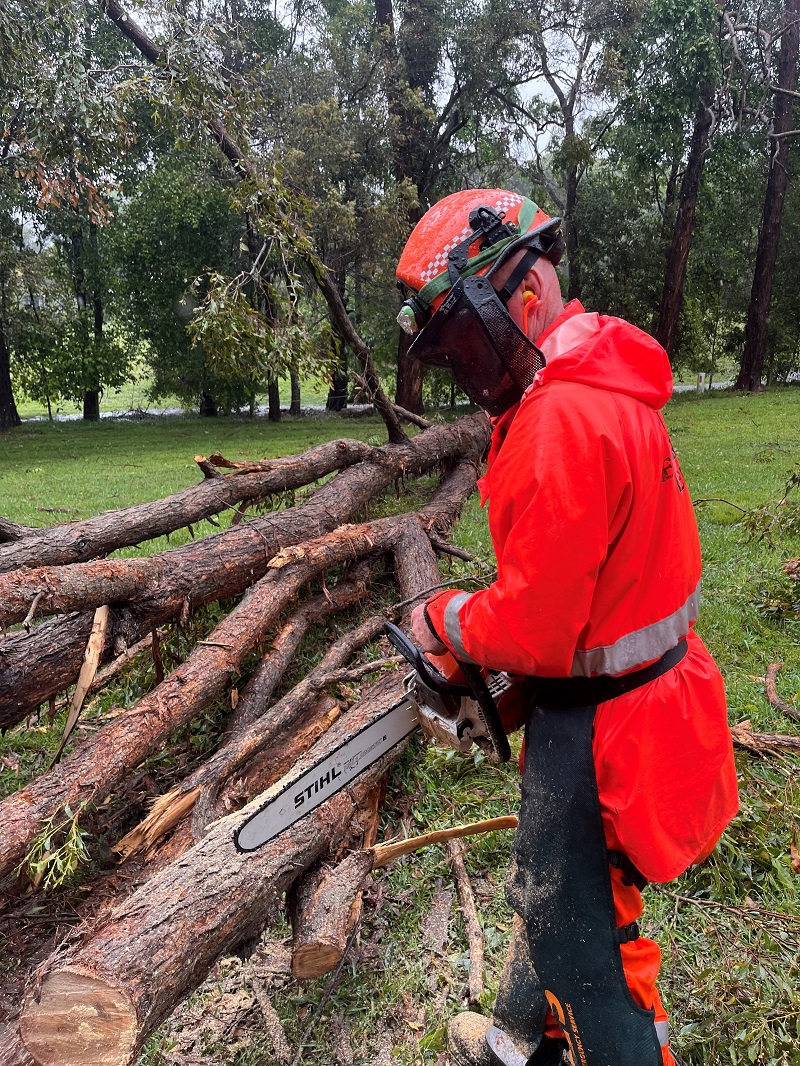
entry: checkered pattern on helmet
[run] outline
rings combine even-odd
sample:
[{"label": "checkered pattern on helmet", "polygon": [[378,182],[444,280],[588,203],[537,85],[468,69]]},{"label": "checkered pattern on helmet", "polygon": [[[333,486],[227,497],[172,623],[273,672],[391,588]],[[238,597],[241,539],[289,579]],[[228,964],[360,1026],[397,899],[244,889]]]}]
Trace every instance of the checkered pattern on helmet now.
[{"label": "checkered pattern on helmet", "polygon": [[[451,250],[466,239],[473,230],[468,224],[460,233],[449,239],[442,249],[429,263],[421,275],[422,285],[426,284],[435,278],[446,268],[448,256]],[[515,193],[507,193],[495,203],[494,208],[502,216],[509,210],[518,206],[522,203],[524,198],[520,195]]]}]

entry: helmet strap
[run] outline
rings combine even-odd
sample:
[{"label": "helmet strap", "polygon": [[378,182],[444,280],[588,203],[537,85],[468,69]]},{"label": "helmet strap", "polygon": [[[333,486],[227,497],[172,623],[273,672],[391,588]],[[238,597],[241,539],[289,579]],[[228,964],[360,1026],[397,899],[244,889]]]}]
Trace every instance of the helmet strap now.
[{"label": "helmet strap", "polygon": [[542,253],[537,249],[529,248],[518,263],[501,289],[497,290],[501,300],[507,305],[510,299],[519,287],[528,273]]}]

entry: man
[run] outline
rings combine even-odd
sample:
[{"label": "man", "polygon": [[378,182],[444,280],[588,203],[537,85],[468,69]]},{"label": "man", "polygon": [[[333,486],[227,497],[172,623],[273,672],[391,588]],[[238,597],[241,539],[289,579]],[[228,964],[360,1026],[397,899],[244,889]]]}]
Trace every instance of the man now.
[{"label": "man", "polygon": [[666,1017],[655,986],[661,951],[638,931],[642,891],[648,880],[669,881],[708,854],[737,809],[736,779],[721,676],[695,631],[701,566],[699,542],[691,501],[660,410],[672,394],[672,378],[666,354],[654,340],[623,320],[586,313],[576,300],[563,307],[555,268],[564,249],[558,224],[526,198],[504,190],[472,190],[447,197],[425,213],[401,255],[396,275],[407,296],[398,321],[412,336],[410,354],[426,363],[449,367],[468,397],[488,411],[494,429],[486,476],[479,482],[498,564],[498,579],[484,592],[442,592],[414,611],[411,628],[423,650],[519,675],[528,694],[521,809],[507,891],[517,917],[492,1019],[465,1012],[450,1025],[450,1055],[457,1066],[539,1066],[564,1062],[594,1066],[673,1066]]}]

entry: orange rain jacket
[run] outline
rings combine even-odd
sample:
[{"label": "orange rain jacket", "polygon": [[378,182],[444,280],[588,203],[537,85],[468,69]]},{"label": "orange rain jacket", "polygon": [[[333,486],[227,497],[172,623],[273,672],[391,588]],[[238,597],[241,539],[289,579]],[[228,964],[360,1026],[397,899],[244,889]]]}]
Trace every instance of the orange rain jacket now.
[{"label": "orange rain jacket", "polygon": [[498,578],[485,592],[444,592],[427,603],[432,627],[457,657],[516,674],[557,677],[625,674],[653,662],[688,635],[689,652],[678,666],[648,685],[598,706],[593,746],[607,845],[625,852],[649,880],[670,881],[710,847],[738,809],[737,785],[722,678],[699,637],[691,629],[697,619],[701,568],[699,537],[690,497],[660,409],[672,394],[672,378],[667,355],[654,339],[622,320],[588,313],[574,300],[538,340],[548,362],[518,405],[496,421],[487,473],[481,483],[482,501],[490,500],[489,525],[498,564]]}]

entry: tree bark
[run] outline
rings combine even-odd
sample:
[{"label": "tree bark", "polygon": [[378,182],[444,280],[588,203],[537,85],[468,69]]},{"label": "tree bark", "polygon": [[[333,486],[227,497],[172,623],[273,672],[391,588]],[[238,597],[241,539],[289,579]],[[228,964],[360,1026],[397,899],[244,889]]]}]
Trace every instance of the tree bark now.
[{"label": "tree bark", "polygon": [[264,471],[239,475],[208,477],[198,484],[166,498],[102,514],[83,521],[64,524],[43,530],[28,529],[12,543],[0,546],[0,573],[6,573],[21,567],[63,565],[105,556],[121,548],[159,537],[243,503],[260,502],[273,495],[308,485],[334,471],[343,469],[369,457],[374,450],[368,445],[356,440],[339,440],[317,446],[300,455],[268,462]]},{"label": "tree bark", "polygon": [[294,933],[292,963],[292,973],[298,979],[311,980],[330,972],[340,962],[361,910],[361,890],[372,868],[372,855],[370,851],[355,851],[333,868],[325,863],[298,880],[289,907]]},{"label": "tree bark", "polygon": [[414,517],[405,515],[343,528],[297,547],[287,549],[270,559],[270,570],[170,676],[124,714],[114,718],[53,769],[0,803],[0,878],[10,873],[24,858],[41,824],[66,804],[74,811],[113,790],[136,766],[160,749],[173,733],[218,696],[239,669],[244,658],[261,642],[281,611],[289,605],[308,581],[331,567],[345,565],[360,556],[388,550],[401,531]]},{"label": "tree bark", "polygon": [[279,422],[281,419],[281,407],[279,385],[278,380],[271,380],[268,385],[268,420],[274,422]]},{"label": "tree bark", "polygon": [[753,392],[760,391],[767,345],[770,310],[788,177],[789,136],[796,99],[798,56],[800,41],[800,0],[786,0],[784,12],[784,26],[779,54],[771,139],[770,162],[750,299],[745,328],[745,341],[741,364],[734,389]]},{"label": "tree bark", "polygon": [[[354,788],[343,790],[256,852],[239,854],[230,837],[246,813],[259,807],[269,793],[264,793],[244,811],[217,822],[201,842],[117,905],[103,927],[69,957],[56,959],[28,998],[19,1023],[24,1044],[42,1066],[104,1066],[132,1063],[145,1040],[183,997],[203,981],[215,959],[258,933],[296,877],[334,847],[346,832],[364,793],[372,788],[405,745],[405,741],[364,773]],[[380,681],[341,722],[332,727],[295,769],[299,772],[315,763],[400,698],[403,686],[397,675]]]},{"label": "tree bark", "polygon": [[337,528],[400,474],[428,469],[466,449],[477,459],[485,443],[487,423],[484,415],[470,416],[451,426],[435,426],[403,444],[376,450],[373,460],[350,469],[320,488],[305,505],[259,519],[177,549],[146,558],[78,563],[61,567],[41,567],[0,576],[0,625],[24,621],[35,598],[42,593],[37,609],[38,615],[94,609],[104,604],[126,603],[134,613],[147,614],[150,628],[179,613],[185,601],[192,606],[237,595],[266,572],[268,561],[282,547]]},{"label": "tree bark", "polygon": [[703,88],[699,105],[695,116],[688,158],[682,181],[677,212],[666,267],[658,320],[655,336],[671,359],[673,354],[682,307],[684,286],[693,233],[696,205],[707,155],[713,119],[711,107],[714,98],[715,84],[709,83]]},{"label": "tree bark", "polygon": [[302,414],[301,401],[301,389],[299,376],[296,372],[292,371],[290,375],[290,384],[291,394],[290,409],[289,414],[294,417],[298,417]]},{"label": "tree bark", "polygon": [[[163,592],[156,604],[144,597],[134,608],[112,608],[108,635],[102,661],[108,661],[119,647],[134,644],[163,621],[220,597],[238,595],[266,569],[266,560],[282,547],[333,528],[346,521],[380,491],[402,474],[422,473],[464,454],[477,462],[489,442],[489,422],[483,415],[471,415],[448,426],[436,426],[401,445],[390,445],[375,452],[372,461],[358,464],[324,485],[304,506],[254,520],[225,533],[153,558],[149,572],[157,593],[161,575],[169,583],[182,572],[186,583],[173,595]],[[64,620],[39,624],[29,634],[15,633],[0,641],[0,728],[6,728],[35,710],[43,701],[75,682],[91,627],[91,614],[83,613]],[[199,568],[207,568],[207,580],[199,582]],[[15,582],[0,575],[0,586]],[[241,539],[221,541],[241,533]],[[108,588],[102,603],[111,599]],[[225,567],[219,567],[219,558],[225,559]],[[80,576],[76,574],[76,586],[80,588]],[[108,563],[84,565],[112,566]]]},{"label": "tree bark", "polygon": [[6,330],[6,303],[5,282],[0,278],[0,432],[6,432],[22,423],[15,404],[11,379],[10,360],[10,352]]},{"label": "tree bark", "polygon": [[417,360],[409,357],[407,353],[411,338],[401,330],[398,342],[398,363],[395,400],[396,405],[404,408],[414,414],[422,414],[424,410],[423,394],[424,372],[423,364]]}]

